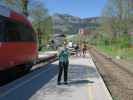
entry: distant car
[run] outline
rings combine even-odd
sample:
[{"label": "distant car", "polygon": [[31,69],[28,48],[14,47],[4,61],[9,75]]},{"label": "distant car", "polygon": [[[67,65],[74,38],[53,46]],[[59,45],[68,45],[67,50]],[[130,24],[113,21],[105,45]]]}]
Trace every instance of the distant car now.
[{"label": "distant car", "polygon": [[68,47],[73,47],[73,43],[71,42],[69,42],[68,45]]},{"label": "distant car", "polygon": [[68,47],[68,49],[71,55],[74,55],[76,52],[75,48],[73,47]]}]

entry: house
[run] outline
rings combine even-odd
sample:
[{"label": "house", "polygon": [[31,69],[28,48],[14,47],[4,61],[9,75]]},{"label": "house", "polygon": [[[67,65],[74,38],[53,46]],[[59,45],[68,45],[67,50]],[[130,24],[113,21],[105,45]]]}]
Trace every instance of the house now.
[{"label": "house", "polygon": [[93,31],[89,29],[85,29],[81,28],[81,30],[80,28],[78,34],[81,36],[87,36],[91,34],[92,32]]},{"label": "house", "polygon": [[52,39],[52,43],[53,47],[57,49],[57,47],[58,47],[62,45],[64,41],[66,36],[63,34],[55,34]]}]

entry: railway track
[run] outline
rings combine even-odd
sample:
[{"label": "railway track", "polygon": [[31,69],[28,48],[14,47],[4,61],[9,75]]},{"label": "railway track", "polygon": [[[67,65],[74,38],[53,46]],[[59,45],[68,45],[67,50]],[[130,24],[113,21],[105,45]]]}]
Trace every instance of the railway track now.
[{"label": "railway track", "polygon": [[93,48],[89,48],[91,49],[89,50],[94,59],[98,69],[105,82],[111,93],[113,98],[115,99],[113,100],[133,100],[133,73],[129,70],[131,69],[127,69],[127,67],[123,65],[123,66],[117,63],[115,60],[108,56],[104,54]]}]

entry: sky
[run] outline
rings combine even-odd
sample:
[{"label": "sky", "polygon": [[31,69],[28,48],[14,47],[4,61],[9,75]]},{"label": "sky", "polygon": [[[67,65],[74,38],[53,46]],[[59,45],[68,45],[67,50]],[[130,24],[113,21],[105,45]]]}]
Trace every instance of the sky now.
[{"label": "sky", "polygon": [[44,4],[48,9],[50,14],[58,13],[65,14],[69,14],[75,16],[82,17],[80,18],[96,17],[101,15],[101,12],[103,8],[106,3],[107,0],[43,0]]}]

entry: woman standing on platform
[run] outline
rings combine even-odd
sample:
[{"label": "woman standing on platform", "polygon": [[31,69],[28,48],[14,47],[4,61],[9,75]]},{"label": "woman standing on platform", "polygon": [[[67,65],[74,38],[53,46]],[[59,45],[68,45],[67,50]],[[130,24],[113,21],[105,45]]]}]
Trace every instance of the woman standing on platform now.
[{"label": "woman standing on platform", "polygon": [[68,72],[69,60],[69,54],[66,42],[64,45],[64,47],[61,51],[60,49],[59,56],[59,71],[57,83],[58,85],[62,84],[60,82],[61,80],[62,72],[64,72],[64,84],[68,84],[67,81]]}]

